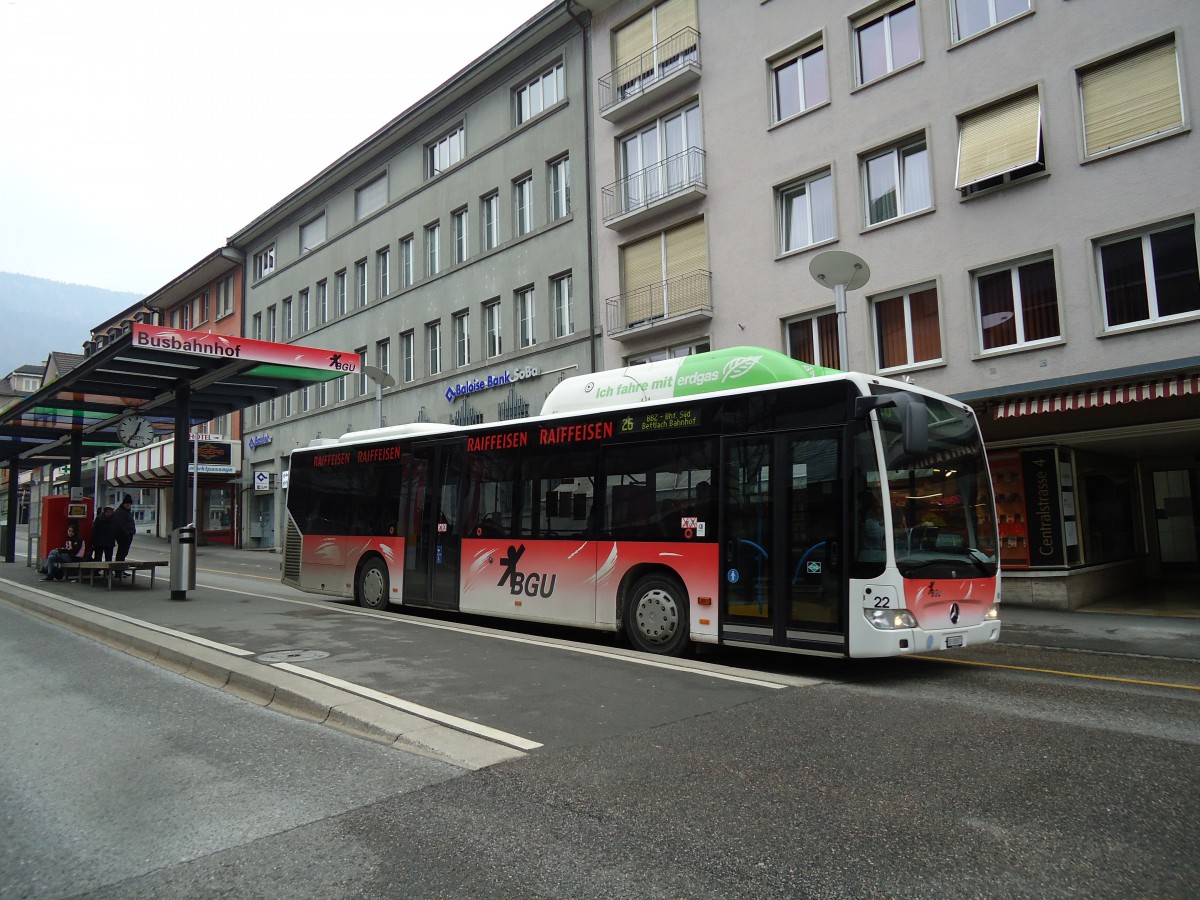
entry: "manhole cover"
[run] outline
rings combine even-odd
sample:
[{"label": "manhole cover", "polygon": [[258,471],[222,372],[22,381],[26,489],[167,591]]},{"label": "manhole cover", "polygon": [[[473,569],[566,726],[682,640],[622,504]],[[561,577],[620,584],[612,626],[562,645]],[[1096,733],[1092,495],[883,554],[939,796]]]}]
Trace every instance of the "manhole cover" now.
[{"label": "manhole cover", "polygon": [[316,650],[300,650],[288,650],[272,651],[258,655],[255,660],[267,663],[312,661],[328,657],[328,653]]}]

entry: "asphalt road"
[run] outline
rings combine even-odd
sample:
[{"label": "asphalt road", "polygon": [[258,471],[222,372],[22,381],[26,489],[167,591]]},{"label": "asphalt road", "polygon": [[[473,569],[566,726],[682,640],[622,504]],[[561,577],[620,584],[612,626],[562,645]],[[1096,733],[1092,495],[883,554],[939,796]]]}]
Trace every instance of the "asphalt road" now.
[{"label": "asphalt road", "polygon": [[[201,553],[202,603],[166,604],[143,591],[81,593],[86,599],[198,621],[207,609],[224,639],[258,653],[303,637],[328,639],[322,665],[544,741],[518,759],[470,772],[273,714],[30,618],[31,638],[0,603],[0,702],[19,713],[0,741],[4,850],[0,852],[0,896],[343,897],[1192,897],[1200,893],[1198,754],[1200,739],[1200,665],[1185,652],[1164,656],[1143,649],[1187,646],[1188,627],[1168,624],[1126,642],[1105,621],[1012,631],[1020,640],[961,656],[852,663],[752,654],[707,655],[697,670],[649,667],[624,657],[611,638],[523,629],[496,635],[453,617],[398,615],[366,620],[325,601],[299,598],[268,618],[264,599],[286,589],[253,568],[275,562]],[[84,887],[44,879],[75,868],[91,878]],[[1061,646],[1087,640],[1118,650]]]}]

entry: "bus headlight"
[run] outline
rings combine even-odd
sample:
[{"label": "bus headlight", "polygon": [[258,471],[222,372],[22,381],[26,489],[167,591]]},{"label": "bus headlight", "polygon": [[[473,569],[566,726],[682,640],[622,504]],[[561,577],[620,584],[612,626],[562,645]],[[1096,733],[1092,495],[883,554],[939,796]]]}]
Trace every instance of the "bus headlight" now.
[{"label": "bus headlight", "polygon": [[864,614],[870,624],[877,629],[884,630],[908,629],[917,627],[917,622],[911,613],[903,609],[886,609],[864,608]]},{"label": "bus headlight", "polygon": [[983,620],[985,622],[991,622],[998,621],[1000,617],[1000,605],[997,603],[993,603],[987,610],[984,615]]}]

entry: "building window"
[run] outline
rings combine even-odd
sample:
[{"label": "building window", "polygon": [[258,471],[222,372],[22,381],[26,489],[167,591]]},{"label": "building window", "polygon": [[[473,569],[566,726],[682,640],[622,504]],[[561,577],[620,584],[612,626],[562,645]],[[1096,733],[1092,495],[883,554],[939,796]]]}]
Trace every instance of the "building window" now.
[{"label": "building window", "polygon": [[325,212],[300,226],[300,254],[303,255],[326,241],[326,223]]},{"label": "building window", "polygon": [[877,355],[876,365],[880,371],[941,360],[940,324],[936,286],[929,286],[900,294],[872,299]]},{"label": "building window", "polygon": [[343,376],[337,380],[337,398],[339,402],[346,402],[348,395],[348,385],[350,376]]},{"label": "building window", "polygon": [[217,302],[216,315],[218,319],[232,313],[233,309],[233,276],[227,276],[218,283],[217,290]]},{"label": "building window", "polygon": [[277,342],[277,311],[275,306],[271,305],[267,309],[266,340],[272,342]]},{"label": "building window", "polygon": [[551,220],[557,220],[565,217],[571,213],[570,186],[570,159],[565,157],[550,164],[549,169],[549,179],[551,204],[550,215]]},{"label": "building window", "polygon": [[924,137],[863,158],[862,173],[866,203],[866,223],[870,225],[907,215],[929,208],[932,204],[928,152]]},{"label": "building window", "polygon": [[318,387],[318,402],[319,408],[324,408],[328,405],[329,399],[329,382],[321,382]]},{"label": "building window", "polygon": [[359,359],[358,392],[360,396],[366,396],[368,389],[368,377],[364,368],[368,364],[367,357],[367,348],[364,346],[357,349],[355,352]]},{"label": "building window", "polygon": [[378,299],[384,299],[390,294],[390,248],[385,248],[378,251],[376,256],[377,268],[377,281]]},{"label": "building window", "polygon": [[335,286],[336,308],[338,316],[344,316],[347,312],[347,274],[345,269],[335,274]]},{"label": "building window", "polygon": [[410,287],[414,280],[414,256],[413,237],[410,235],[400,240],[400,261],[401,267],[400,276],[402,288]]},{"label": "building window", "polygon": [[829,94],[824,45],[811,45],[772,64],[771,72],[772,84],[772,122],[777,123],[829,101]]},{"label": "building window", "polygon": [[390,340],[386,339],[377,342],[376,349],[376,366],[385,373],[390,373]]},{"label": "building window", "polygon": [[523,348],[533,346],[536,342],[535,317],[535,298],[534,289],[530,287],[516,292],[516,302],[518,322],[518,332],[519,346]]},{"label": "building window", "polygon": [[329,320],[328,297],[327,282],[324,280],[317,282],[316,289],[317,325],[323,325]]},{"label": "building window", "polygon": [[1170,39],[1142,48],[1080,71],[1078,77],[1083,115],[1085,153],[1088,157],[1136,145],[1141,142],[1181,131],[1184,124],[1181,97],[1179,66],[1174,39]]},{"label": "building window", "polygon": [[482,246],[484,251],[496,248],[499,243],[498,229],[499,225],[499,196],[497,192],[482,198],[481,203],[481,216],[483,232],[482,237]]},{"label": "building window", "polygon": [[208,292],[204,292],[197,297],[195,301],[197,307],[196,324],[203,324],[207,322],[209,318],[209,296]]},{"label": "building window", "polygon": [[573,287],[571,274],[566,274],[552,279],[554,311],[554,328],[556,337],[564,337],[574,333],[573,304]]},{"label": "building window", "polygon": [[953,41],[961,41],[1003,22],[1013,18],[1030,9],[1030,0],[951,0],[952,9]]},{"label": "building window", "polygon": [[415,378],[415,369],[414,356],[415,352],[414,343],[414,334],[411,330],[400,334],[400,346],[402,361],[402,376],[405,383],[412,382]]},{"label": "building window", "polygon": [[828,311],[787,323],[788,352],[792,358],[815,365],[837,369],[841,369],[839,342],[836,313]]},{"label": "building window", "polygon": [[620,248],[621,294],[619,320],[612,318],[617,312],[610,310],[609,327],[629,327],[664,318],[671,318],[702,310],[711,310],[711,300],[705,219],[700,218],[634,242]]},{"label": "building window", "polygon": [[1200,279],[1197,262],[1197,234],[1194,219],[1184,224],[1163,225],[1138,233],[1097,241],[1097,251],[1106,327],[1109,331],[1126,326],[1195,317],[1200,310]]},{"label": "building window", "polygon": [[980,330],[980,347],[983,352],[1012,348],[1055,339],[1060,336],[1059,308],[1053,258],[1048,256],[978,271],[973,275]]},{"label": "building window", "polygon": [[619,102],[642,91],[683,66],[695,63],[698,58],[697,45],[698,41],[696,5],[692,0],[665,0],[612,33],[612,54],[617,67],[612,76],[616,91],[613,101]]},{"label": "building window", "polygon": [[283,416],[286,417],[293,415],[294,396],[295,392],[289,392],[284,395],[283,412]]},{"label": "building window", "polygon": [[452,214],[452,218],[454,238],[454,263],[462,263],[468,258],[469,252],[468,212],[466,207]]},{"label": "building window", "polygon": [[836,236],[836,229],[832,174],[827,170],[778,191],[779,208],[780,252],[786,253],[828,240]]},{"label": "building window", "polygon": [[887,6],[882,13],[876,11],[854,24],[854,42],[857,85],[864,85],[919,60],[921,55],[918,11],[915,1]]},{"label": "building window", "polygon": [[254,276],[256,281],[260,280],[273,272],[275,267],[275,245],[272,244],[263,250],[255,254],[254,259]]},{"label": "building window", "polygon": [[469,312],[462,312],[453,317],[454,340],[455,350],[455,366],[462,367],[470,364],[469,329]]},{"label": "building window", "polygon": [[627,357],[626,365],[637,365],[684,357],[696,354],[709,352],[711,348],[709,343],[705,341],[695,343],[665,347],[634,356]]},{"label": "building window", "polygon": [[252,328],[251,332],[255,340],[263,341],[262,313],[255,313],[252,318]]},{"label": "building window", "polygon": [[283,337],[286,342],[293,337],[293,315],[292,302],[291,298],[287,298],[282,301],[282,317]]},{"label": "building window", "polygon": [[310,328],[310,314],[309,293],[309,289],[303,289],[298,294],[297,305],[299,333],[307,332]]},{"label": "building window", "polygon": [[956,185],[964,195],[1004,184],[1039,173],[1045,169],[1041,133],[1041,107],[1038,93],[1036,89],[959,118],[958,172]]},{"label": "building window", "polygon": [[497,300],[483,304],[484,321],[485,351],[487,358],[494,358],[501,355],[502,349],[501,319],[501,302]]},{"label": "building window", "polygon": [[308,387],[305,387],[299,390],[300,406],[300,412],[305,413],[309,411],[310,405],[310,392]]},{"label": "building window", "polygon": [[387,202],[387,174],[385,173],[355,191],[355,214],[356,220],[360,220],[385,206]]},{"label": "building window", "polygon": [[355,263],[355,285],[357,306],[361,308],[367,305],[368,291],[368,282],[367,261],[364,259]]},{"label": "building window", "polygon": [[465,156],[465,129],[463,125],[459,125],[425,147],[426,164],[426,176],[431,178],[441,174],[448,169],[462,160]]},{"label": "building window", "polygon": [[426,324],[428,375],[438,375],[442,370],[441,347],[441,339],[440,320]]},{"label": "building window", "polygon": [[533,182],[532,177],[526,177],[514,183],[514,203],[516,218],[516,235],[523,235],[529,233],[533,227]]},{"label": "building window", "polygon": [[565,97],[563,63],[557,65],[530,81],[515,92],[516,122],[520,124],[539,114]]},{"label": "building window", "polygon": [[704,182],[704,160],[702,148],[699,104],[694,104],[642,127],[638,131],[619,140],[619,162],[621,178],[620,212],[629,212],[693,184]]},{"label": "building window", "polygon": [[440,224],[435,223],[425,227],[427,267],[427,276],[431,277],[438,274],[440,270]]}]

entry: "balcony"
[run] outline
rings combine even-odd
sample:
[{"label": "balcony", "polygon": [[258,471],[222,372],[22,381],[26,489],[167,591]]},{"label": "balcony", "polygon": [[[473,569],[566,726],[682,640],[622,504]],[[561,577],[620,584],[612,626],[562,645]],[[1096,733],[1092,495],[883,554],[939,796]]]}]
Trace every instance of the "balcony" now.
[{"label": "balcony", "polygon": [[616,230],[628,227],[651,215],[675,208],[706,195],[705,168],[705,151],[694,147],[669,157],[661,162],[628,176],[613,184],[602,188],[603,216],[605,225]]},{"label": "balcony", "polygon": [[701,70],[698,32],[689,26],[632,60],[599,78],[599,104],[601,116],[610,123],[640,111],[671,88],[689,84],[699,78]]},{"label": "balcony", "polygon": [[697,319],[712,319],[711,273],[707,271],[696,271],[685,275],[648,285],[606,300],[608,337],[619,340],[628,340],[651,328],[671,330],[673,326],[683,326]]}]

